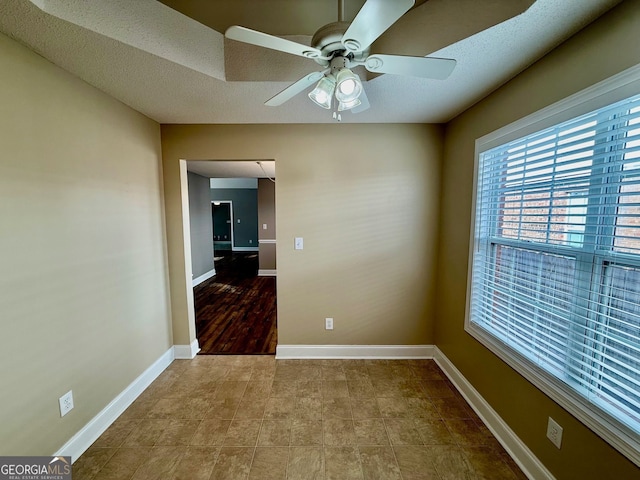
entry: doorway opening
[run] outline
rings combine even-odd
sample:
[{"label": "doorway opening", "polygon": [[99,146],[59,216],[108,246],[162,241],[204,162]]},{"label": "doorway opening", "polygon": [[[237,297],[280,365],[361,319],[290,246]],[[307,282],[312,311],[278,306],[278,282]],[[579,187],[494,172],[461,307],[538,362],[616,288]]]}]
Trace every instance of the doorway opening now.
[{"label": "doorway opening", "polygon": [[[234,188],[229,186],[234,184],[218,180],[230,180],[207,175],[210,185],[207,195],[208,204],[209,242],[205,247],[201,241],[199,247],[209,251],[214,263],[215,275],[193,286],[195,330],[201,354],[275,354],[277,342],[277,319],[275,252],[275,185],[264,176],[263,169],[254,162],[188,162],[190,208],[192,179],[194,175],[204,176],[202,170],[205,163],[214,168],[224,163],[227,173],[230,165],[251,163],[259,169],[251,187],[250,177],[238,177]],[[194,248],[199,248],[192,236],[201,234],[202,226],[194,228],[193,217],[190,211],[192,256]],[[267,261],[274,263],[265,266]]]}]

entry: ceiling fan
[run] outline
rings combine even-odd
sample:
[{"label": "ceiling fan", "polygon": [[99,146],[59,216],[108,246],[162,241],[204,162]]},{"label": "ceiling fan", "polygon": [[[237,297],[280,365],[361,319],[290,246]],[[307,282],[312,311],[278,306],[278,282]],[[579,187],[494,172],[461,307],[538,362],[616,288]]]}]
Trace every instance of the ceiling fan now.
[{"label": "ceiling fan", "polygon": [[367,0],[350,25],[342,20],[343,0],[339,0],[339,21],[323,26],[315,33],[309,46],[240,26],[230,26],[225,33],[226,38],[312,59],[325,69],[306,75],[267,101],[264,105],[279,106],[317,82],[316,86],[308,95],[316,104],[329,110],[336,104],[338,112],[350,110],[355,114],[370,107],[360,79],[351,69],[360,65],[370,72],[375,73],[404,75],[434,79],[446,79],[457,65],[454,59],[377,54],[370,55],[370,45],[414,5],[415,0]]}]

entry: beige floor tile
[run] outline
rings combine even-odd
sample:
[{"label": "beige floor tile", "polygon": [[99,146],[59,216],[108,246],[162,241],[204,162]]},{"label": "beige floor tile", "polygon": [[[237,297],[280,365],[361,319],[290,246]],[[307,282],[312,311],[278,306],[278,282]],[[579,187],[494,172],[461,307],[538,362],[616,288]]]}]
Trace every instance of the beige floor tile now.
[{"label": "beige floor tile", "polygon": [[389,445],[389,439],[384,421],[381,419],[361,419],[357,420],[354,420],[354,428],[356,439],[356,443],[359,445]]},{"label": "beige floor tile", "polygon": [[257,447],[255,451],[249,475],[249,480],[286,480],[289,449],[286,447]]},{"label": "beige floor tile", "polygon": [[88,449],[77,459],[72,468],[72,475],[74,480],[88,480],[94,477],[99,470],[103,467],[116,452],[117,448],[102,448],[93,446]]},{"label": "beige floor tile", "polygon": [[411,414],[409,404],[406,398],[402,397],[382,397],[377,399],[377,403],[383,418],[406,418],[411,417]]},{"label": "beige floor tile", "polygon": [[190,441],[190,445],[195,446],[219,446],[223,444],[225,438],[231,422],[230,420],[214,419],[204,419],[199,425]]},{"label": "beige floor tile", "polygon": [[233,381],[249,381],[253,370],[252,366],[231,366],[227,371],[224,380]]},{"label": "beige floor tile", "polygon": [[342,446],[344,447],[325,447],[325,480],[363,480],[363,473],[359,455],[356,447]]},{"label": "beige floor tile", "polygon": [[186,446],[190,444],[190,440],[194,435],[201,421],[199,420],[170,420],[168,424],[155,443],[156,446]]},{"label": "beige floor tile", "polygon": [[308,360],[276,361],[272,356],[199,356],[192,360],[175,361],[74,464],[74,478],[85,480],[161,478],[171,480],[265,479],[310,480],[350,479],[401,480],[455,480],[469,478],[476,480],[526,480],[525,476],[433,361],[352,360]]},{"label": "beige floor tile", "polygon": [[323,397],[328,398],[349,397],[349,393],[346,380],[334,380],[329,381],[322,381],[322,391]]},{"label": "beige floor tile", "polygon": [[402,476],[403,480],[441,480],[428,454],[428,447],[420,446],[395,446],[393,448]]},{"label": "beige floor tile", "polygon": [[240,446],[253,447],[256,445],[262,421],[260,420],[233,419],[229,427],[223,443],[226,446]]},{"label": "beige floor tile", "polygon": [[152,480],[169,478],[174,475],[180,461],[186,451],[186,447],[164,446],[159,446],[152,448],[146,460],[136,471],[131,480]]},{"label": "beige floor tile", "polygon": [[428,396],[432,398],[450,398],[455,396],[454,392],[451,388],[448,383],[443,380],[423,380],[421,383],[423,389]]},{"label": "beige floor tile", "polygon": [[243,399],[263,399],[270,396],[273,380],[250,380],[247,384],[247,386],[244,392]]},{"label": "beige floor tile", "polygon": [[128,446],[132,447],[139,446],[153,446],[163,433],[169,426],[171,424],[171,420],[167,419],[145,419],[140,422],[131,432],[124,441],[123,446]]},{"label": "beige floor tile", "polygon": [[291,422],[291,431],[290,444],[293,446],[315,446],[323,444],[323,424],[322,420],[293,419]]},{"label": "beige floor tile", "polygon": [[341,367],[323,366],[321,368],[321,379],[324,381],[346,381],[346,376],[344,371]]},{"label": "beige floor tile", "polygon": [[277,379],[273,381],[270,396],[273,397],[295,397],[297,390],[297,383],[295,380],[287,381],[277,380]]},{"label": "beige floor tile", "polygon": [[210,478],[210,480],[244,480],[248,478],[255,448],[251,447],[223,447],[220,450],[217,460]]},{"label": "beige floor tile", "polygon": [[434,398],[432,401],[441,417],[444,418],[472,418],[472,410],[464,401],[456,398]]},{"label": "beige floor tile", "polygon": [[442,419],[428,419],[416,418],[414,422],[424,444],[427,445],[447,445],[456,443],[453,436]]},{"label": "beige floor tile", "polygon": [[149,418],[162,419],[202,419],[211,407],[208,399],[202,398],[163,398],[157,402],[148,415]]},{"label": "beige floor tile", "polygon": [[291,447],[289,450],[289,456],[287,472],[287,480],[324,480],[324,450],[320,447]]},{"label": "beige floor tile", "polygon": [[143,420],[125,420],[119,419],[111,426],[94,442],[93,447],[100,447],[113,448],[121,446],[125,440],[138,425]]},{"label": "beige floor tile", "polygon": [[396,387],[398,392],[400,396],[407,397],[428,397],[425,393],[419,380],[412,378],[408,378],[396,381]]},{"label": "beige floor tile", "polygon": [[210,477],[217,459],[220,447],[187,447],[181,459],[172,475],[165,477],[169,480],[208,480]]},{"label": "beige floor tile", "polygon": [[297,383],[296,396],[301,397],[322,397],[322,382],[319,380],[304,380]]},{"label": "beige floor tile", "polygon": [[398,465],[392,448],[379,446],[359,446],[360,459],[362,467],[364,480],[402,480],[400,469]]},{"label": "beige floor tile", "polygon": [[356,444],[356,440],[354,428],[352,420],[336,419],[327,419],[323,421],[323,441],[325,446],[335,446],[354,445]]},{"label": "beige floor tile", "polygon": [[423,442],[415,423],[412,419],[385,419],[384,421],[386,426],[389,438],[392,445],[422,445]]},{"label": "beige floor tile", "polygon": [[428,398],[420,397],[410,397],[406,398],[407,410],[410,417],[415,418],[436,419],[440,419],[441,417],[436,407]]},{"label": "beige floor tile", "polygon": [[296,403],[296,397],[270,397],[267,402],[264,415],[264,419],[287,419],[293,417]]},{"label": "beige floor tile", "polygon": [[322,412],[323,406],[321,398],[300,397],[295,400],[295,406],[293,414],[293,418],[313,420],[318,420],[322,419]]},{"label": "beige floor tile", "polygon": [[132,403],[118,419],[118,422],[132,421],[141,419],[146,418],[150,412],[160,399],[161,398],[153,398],[153,399],[142,401],[138,399]]},{"label": "beige floor tile", "polygon": [[95,477],[96,480],[129,480],[140,466],[145,463],[151,451],[151,447],[123,447],[118,449],[115,453],[98,472]]},{"label": "beige floor tile", "polygon": [[299,375],[298,380],[306,379],[307,380],[322,380],[322,366],[332,366],[320,363],[318,364],[302,365]]},{"label": "beige floor tile", "polygon": [[247,386],[248,381],[222,381],[219,382],[214,394],[213,398],[219,399],[228,398],[240,398],[242,397]]},{"label": "beige floor tile", "polygon": [[347,385],[350,397],[375,397],[375,391],[372,382],[367,378],[359,378],[347,380]]},{"label": "beige floor tile", "polygon": [[274,380],[276,368],[275,364],[271,366],[267,365],[263,366],[259,365],[254,367],[251,374],[250,381],[263,380],[268,380],[272,382]]},{"label": "beige floor tile", "polygon": [[354,419],[379,418],[383,418],[376,398],[368,397],[352,397],[350,398],[352,413]]},{"label": "beige floor tile", "polygon": [[323,408],[322,413],[323,419],[333,418],[352,419],[351,399],[348,397],[343,397],[331,398],[323,397]]},{"label": "beige floor tile", "polygon": [[289,446],[291,434],[291,420],[287,419],[283,420],[264,420],[262,423],[258,440],[258,446]]},{"label": "beige floor tile", "polygon": [[462,449],[456,446],[448,446],[437,445],[428,447],[427,453],[437,472],[442,480],[450,480],[471,479],[475,480],[476,477],[475,470],[468,458],[464,453]]},{"label": "beige floor tile", "polygon": [[217,399],[209,400],[209,404],[210,406],[204,417],[206,419],[226,419],[230,420],[234,418],[235,415],[241,400],[238,398],[224,398],[222,399]]},{"label": "beige floor tile", "polygon": [[446,418],[444,422],[451,433],[455,442],[461,446],[471,446],[476,445],[480,446],[488,443],[489,439],[472,419]]},{"label": "beige floor tile", "polygon": [[247,398],[245,395],[242,399],[235,413],[235,418],[248,419],[262,419],[268,402],[268,398]]},{"label": "beige floor tile", "polygon": [[488,447],[463,447],[463,452],[471,464],[478,480],[518,480],[517,476],[506,462],[501,459],[497,459],[494,450]]},{"label": "beige floor tile", "polygon": [[352,368],[344,367],[345,377],[347,381],[366,381],[370,383],[370,378],[368,372],[367,367],[363,365],[364,366],[354,367]]}]

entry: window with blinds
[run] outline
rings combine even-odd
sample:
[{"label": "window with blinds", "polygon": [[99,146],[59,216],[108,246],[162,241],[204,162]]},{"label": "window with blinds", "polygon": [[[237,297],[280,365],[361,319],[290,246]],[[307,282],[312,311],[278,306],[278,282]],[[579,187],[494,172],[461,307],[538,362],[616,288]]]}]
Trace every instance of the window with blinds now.
[{"label": "window with blinds", "polygon": [[467,326],[502,346],[498,354],[516,356],[519,364],[528,364],[558,393],[580,404],[580,409],[589,411],[596,421],[625,435],[638,459],[638,440],[640,433],[640,99],[638,95],[478,154],[474,243],[471,271],[471,290]]}]

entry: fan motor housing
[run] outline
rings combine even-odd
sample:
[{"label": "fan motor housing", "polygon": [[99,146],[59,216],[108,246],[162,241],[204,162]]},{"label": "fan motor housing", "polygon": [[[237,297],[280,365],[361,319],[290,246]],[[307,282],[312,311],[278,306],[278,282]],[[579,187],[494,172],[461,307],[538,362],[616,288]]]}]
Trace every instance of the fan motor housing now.
[{"label": "fan motor housing", "polygon": [[[363,61],[369,56],[369,48],[361,51],[349,52],[342,42],[344,34],[350,25],[348,22],[334,22],[320,28],[312,37],[311,46],[322,51],[323,56],[331,58],[337,55],[343,56],[355,61]],[[323,59],[313,59],[318,63],[324,66],[330,65],[328,61]]]}]

